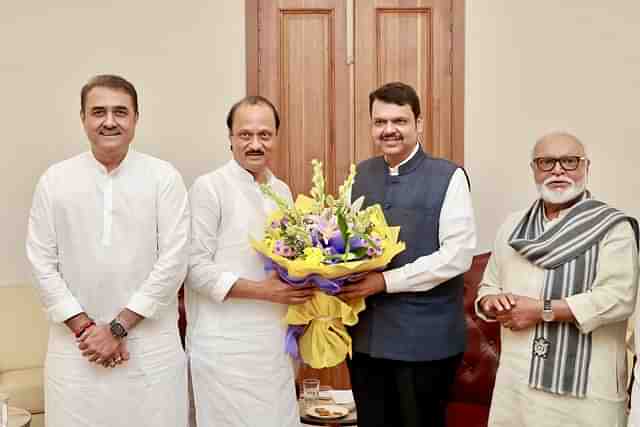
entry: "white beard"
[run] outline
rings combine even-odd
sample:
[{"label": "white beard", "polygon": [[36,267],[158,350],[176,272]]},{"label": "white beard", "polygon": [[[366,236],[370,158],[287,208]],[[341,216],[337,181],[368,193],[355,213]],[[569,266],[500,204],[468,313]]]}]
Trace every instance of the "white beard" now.
[{"label": "white beard", "polygon": [[558,181],[558,177],[549,177],[541,184],[537,184],[537,189],[540,196],[545,202],[553,204],[564,204],[577,198],[586,190],[586,176],[583,180],[576,182],[567,177],[560,179],[570,184],[568,188],[562,191],[553,190],[548,188],[547,185],[550,181]]}]

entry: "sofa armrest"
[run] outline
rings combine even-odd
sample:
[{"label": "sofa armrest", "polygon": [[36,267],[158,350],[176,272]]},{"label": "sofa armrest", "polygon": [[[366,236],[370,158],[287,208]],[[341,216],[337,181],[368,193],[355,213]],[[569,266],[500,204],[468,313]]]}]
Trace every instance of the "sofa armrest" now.
[{"label": "sofa armrest", "polygon": [[464,276],[464,307],[467,330],[467,348],[460,366],[452,390],[450,402],[472,405],[483,405],[488,408],[490,406],[497,368],[500,350],[500,331],[499,324],[485,322],[475,314],[474,303],[480,283],[490,255],[488,252],[474,257],[471,269]]},{"label": "sofa armrest", "polygon": [[10,406],[14,406],[26,409],[32,414],[36,414],[44,412],[44,372],[42,368],[28,368],[8,371],[0,373],[0,391],[4,392],[9,394]]}]

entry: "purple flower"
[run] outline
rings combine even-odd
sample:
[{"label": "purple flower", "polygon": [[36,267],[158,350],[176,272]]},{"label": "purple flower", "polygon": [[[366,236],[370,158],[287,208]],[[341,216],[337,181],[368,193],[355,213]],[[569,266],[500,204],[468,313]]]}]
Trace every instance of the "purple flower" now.
[{"label": "purple flower", "polygon": [[286,256],[287,250],[291,249],[281,240],[277,240],[275,243],[274,249],[274,253],[281,256]]},{"label": "purple flower", "polygon": [[291,257],[293,254],[293,249],[288,246],[284,246],[283,251],[283,256],[289,258],[287,257]]},{"label": "purple flower", "polygon": [[366,241],[362,238],[356,237],[354,237],[350,239],[350,243],[351,249],[357,249],[361,248],[366,247]]},{"label": "purple flower", "polygon": [[324,247],[324,252],[325,256],[331,256],[336,254],[336,252],[334,248],[332,247],[326,247],[325,249]]},{"label": "purple flower", "polygon": [[[342,235],[338,232],[332,236],[328,243],[330,247],[333,247],[337,253],[345,253],[345,244]],[[349,240],[350,242],[350,249],[352,250],[364,247],[367,245],[363,238],[353,237]]]},{"label": "purple flower", "polygon": [[311,238],[312,246],[319,246],[320,241],[319,238],[319,233],[317,229],[312,229],[310,234]]},{"label": "purple flower", "polygon": [[312,220],[312,224],[313,229],[318,231],[317,232],[324,241],[325,245],[331,237],[337,232],[339,232],[337,222],[337,218],[331,214],[331,210],[327,210],[321,215],[313,215],[308,218]]}]

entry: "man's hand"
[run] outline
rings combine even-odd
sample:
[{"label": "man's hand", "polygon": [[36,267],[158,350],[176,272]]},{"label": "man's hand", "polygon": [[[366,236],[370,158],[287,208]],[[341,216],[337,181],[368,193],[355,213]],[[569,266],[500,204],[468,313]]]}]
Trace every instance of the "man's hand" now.
[{"label": "man's hand", "polygon": [[92,320],[86,313],[82,312],[66,320],[65,323],[74,335],[77,335],[81,331],[84,326],[89,324]]},{"label": "man's hand", "polygon": [[343,285],[342,289],[338,295],[342,300],[353,300],[361,297],[365,297],[386,291],[385,281],[383,274],[379,272],[369,272],[362,280],[351,283],[347,282]]},{"label": "man's hand", "polygon": [[492,318],[495,318],[497,314],[511,310],[517,304],[517,300],[516,296],[510,293],[503,293],[501,294],[484,296],[479,302],[479,307],[485,316]]},{"label": "man's hand", "polygon": [[541,321],[542,309],[543,304],[541,300],[535,299],[529,297],[516,295],[517,304],[509,310],[500,312],[496,314],[496,318],[503,326],[512,330],[513,331],[520,331],[534,326]]},{"label": "man's hand", "polygon": [[305,303],[312,298],[315,291],[313,285],[304,285],[300,287],[295,287],[281,281],[276,271],[270,273],[268,277],[260,283],[263,293],[263,298],[269,301],[282,304],[287,304],[292,305]]},{"label": "man's hand", "polygon": [[84,356],[88,358],[90,362],[94,362],[103,365],[111,360],[118,350],[122,342],[114,337],[111,332],[109,325],[101,325],[92,327],[85,331],[78,340],[78,346]]},{"label": "man's hand", "polygon": [[128,351],[126,341],[122,340],[113,357],[113,358],[103,363],[103,366],[113,368],[121,364],[130,359],[130,355]]}]

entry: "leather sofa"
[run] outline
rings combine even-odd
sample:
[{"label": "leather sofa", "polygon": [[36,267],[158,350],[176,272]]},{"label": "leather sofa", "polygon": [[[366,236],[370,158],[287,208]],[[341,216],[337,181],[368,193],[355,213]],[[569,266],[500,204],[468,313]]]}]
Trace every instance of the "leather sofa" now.
[{"label": "leather sofa", "polygon": [[475,314],[474,303],[479,285],[490,254],[486,253],[474,257],[472,267],[464,276],[464,306],[467,329],[467,347],[452,390],[451,400],[448,409],[448,427],[486,427],[500,351],[500,328],[498,323],[486,323]]},{"label": "leather sofa", "polygon": [[31,427],[42,427],[44,423],[43,367],[48,337],[48,323],[35,290],[29,285],[22,286],[0,287],[0,391],[9,394],[9,405],[19,407],[28,410],[32,415]]}]

